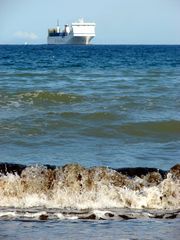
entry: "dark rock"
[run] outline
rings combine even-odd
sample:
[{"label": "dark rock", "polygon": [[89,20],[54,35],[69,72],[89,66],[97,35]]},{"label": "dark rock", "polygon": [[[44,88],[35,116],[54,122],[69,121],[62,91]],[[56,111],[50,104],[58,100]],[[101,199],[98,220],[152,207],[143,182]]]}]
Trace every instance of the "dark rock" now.
[{"label": "dark rock", "polygon": [[39,220],[47,220],[48,219],[48,215],[43,214],[39,216]]},{"label": "dark rock", "polygon": [[0,175],[7,175],[9,173],[20,175],[21,175],[22,171],[26,168],[26,165],[19,164],[7,163],[0,163]]}]

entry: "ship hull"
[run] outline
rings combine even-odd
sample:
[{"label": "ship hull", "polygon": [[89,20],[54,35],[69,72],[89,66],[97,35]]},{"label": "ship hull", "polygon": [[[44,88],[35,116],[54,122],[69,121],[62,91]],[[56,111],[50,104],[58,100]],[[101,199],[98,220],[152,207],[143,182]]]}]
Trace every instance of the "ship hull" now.
[{"label": "ship hull", "polygon": [[59,45],[63,44],[80,45],[89,45],[90,43],[90,42],[94,36],[63,36],[65,37],[59,36],[54,36],[52,37],[48,37],[47,42],[49,44],[54,44]]}]

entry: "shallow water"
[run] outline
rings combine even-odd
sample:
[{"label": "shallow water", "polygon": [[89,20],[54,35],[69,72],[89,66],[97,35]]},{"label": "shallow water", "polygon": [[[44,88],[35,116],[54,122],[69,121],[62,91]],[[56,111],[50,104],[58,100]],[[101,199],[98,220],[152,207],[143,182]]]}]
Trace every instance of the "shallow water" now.
[{"label": "shallow water", "polygon": [[[0,46],[0,161],[30,165],[39,164],[49,164],[60,166],[76,162],[85,167],[102,166],[114,168],[127,167],[154,167],[168,170],[179,162],[180,150],[180,46],[58,46],[43,46]],[[34,239],[49,239],[46,234],[54,239],[65,238],[82,239],[87,236],[97,239],[109,239],[121,236],[121,239],[150,239],[178,239],[178,227],[179,219],[163,219],[159,220],[146,218],[125,221],[121,219],[112,220],[52,219],[44,220],[23,218],[23,213],[20,217],[16,217],[2,216],[0,228],[0,238],[5,239]],[[0,212],[16,212],[17,208],[23,209],[21,205],[16,205],[17,199],[11,200],[11,205],[1,196]],[[113,193],[106,181],[105,187],[114,201],[111,207],[115,207],[120,189],[113,188]],[[31,197],[24,206],[25,213],[29,211],[26,207],[39,207],[33,203],[38,199]],[[161,196],[163,182],[160,186],[152,188],[156,196]],[[18,181],[18,176],[6,176],[6,187],[9,182]],[[145,194],[146,202],[149,189],[142,194],[140,190],[134,195],[137,204],[139,196]],[[47,212],[47,201],[43,206],[42,201],[39,206],[41,211]],[[178,191],[179,182],[172,186]],[[156,200],[153,206],[157,209],[159,205]],[[26,202],[23,197],[19,203]],[[118,205],[118,207],[127,207],[127,205]],[[95,199],[101,200],[92,195],[90,196]],[[175,211],[180,203],[176,203]],[[135,208],[142,208],[134,204]],[[39,181],[37,188],[41,185]],[[145,210],[149,211],[146,205]],[[39,214],[39,210],[34,212]]]},{"label": "shallow water", "polygon": [[20,239],[25,239],[29,240],[34,239],[42,239],[46,240],[51,239],[89,239],[103,239],[107,240],[112,239],[133,240],[138,239],[151,240],[156,239],[160,240],[165,239],[179,239],[179,220],[168,220],[164,221],[160,220],[132,220],[128,222],[126,221],[81,221],[73,220],[71,221],[53,221],[49,222],[43,221],[28,221],[24,222],[20,221],[11,222],[9,221],[1,221],[0,230],[0,237],[3,239]]}]

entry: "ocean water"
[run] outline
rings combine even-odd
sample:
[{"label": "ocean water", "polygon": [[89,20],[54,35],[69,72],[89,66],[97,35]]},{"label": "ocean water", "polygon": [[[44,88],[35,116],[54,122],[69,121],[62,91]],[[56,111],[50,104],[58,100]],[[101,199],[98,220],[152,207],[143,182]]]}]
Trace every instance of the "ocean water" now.
[{"label": "ocean water", "polygon": [[[20,174],[9,172],[0,172],[0,239],[87,239],[91,238],[100,239],[178,239],[179,234],[180,198],[179,170],[168,172],[164,178],[159,172],[149,173],[142,176],[129,177],[112,169],[142,167],[169,170],[175,165],[179,163],[180,149],[180,46],[137,46],[119,45],[57,46],[37,45],[14,46],[0,45],[0,164],[5,162],[15,164],[27,165]],[[58,167],[49,169],[46,164]]]}]

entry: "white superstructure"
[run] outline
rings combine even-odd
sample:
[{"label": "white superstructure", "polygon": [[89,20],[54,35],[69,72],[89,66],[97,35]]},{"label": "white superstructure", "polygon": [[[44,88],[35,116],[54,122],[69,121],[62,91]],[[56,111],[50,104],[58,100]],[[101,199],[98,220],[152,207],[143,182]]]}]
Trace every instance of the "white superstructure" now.
[{"label": "white superstructure", "polygon": [[85,20],[81,19],[77,22],[75,22],[70,25],[65,25],[63,31],[60,30],[59,23],[57,23],[57,27],[55,28],[48,29],[48,34],[47,43],[50,44],[81,44],[86,45],[90,43],[91,39],[95,37],[95,28],[96,24],[94,23],[88,23],[83,21]]}]

